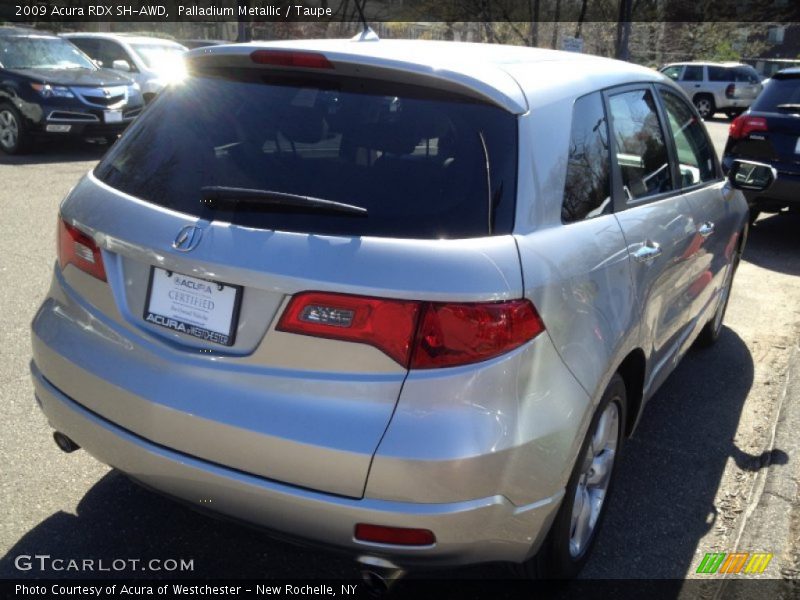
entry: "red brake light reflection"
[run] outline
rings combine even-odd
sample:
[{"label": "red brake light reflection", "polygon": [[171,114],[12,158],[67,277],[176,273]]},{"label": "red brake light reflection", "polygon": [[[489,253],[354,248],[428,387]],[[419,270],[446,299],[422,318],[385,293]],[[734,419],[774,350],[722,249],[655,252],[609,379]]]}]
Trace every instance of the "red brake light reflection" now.
[{"label": "red brake light reflection", "polygon": [[334,69],[333,65],[323,54],[312,52],[301,52],[285,50],[267,49],[253,51],[250,55],[251,60],[257,64],[287,67],[324,69]]}]

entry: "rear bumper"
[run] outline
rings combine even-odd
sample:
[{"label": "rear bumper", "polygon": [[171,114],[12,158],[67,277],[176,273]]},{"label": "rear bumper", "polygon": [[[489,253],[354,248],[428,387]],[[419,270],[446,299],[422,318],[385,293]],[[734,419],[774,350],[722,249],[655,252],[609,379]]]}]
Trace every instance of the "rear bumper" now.
[{"label": "rear bumper", "polygon": [[[556,512],[592,412],[592,401],[561,361],[546,333],[505,356],[479,364],[436,371],[323,377],[318,373],[244,364],[242,357],[218,357],[176,349],[147,336],[121,318],[109,285],[69,267],[63,272],[56,266],[51,291],[32,322],[33,376],[37,397],[51,424],[101,461],[172,497],[279,533],[357,554],[387,559],[399,566],[454,565],[496,561],[520,562],[538,549]],[[352,539],[356,523],[431,529],[438,540],[433,547],[417,548],[366,544]],[[113,262],[106,253],[109,278],[114,276]]]},{"label": "rear bumper", "polygon": [[[110,423],[66,396],[46,380],[33,361],[31,367],[37,400],[52,426],[71,438],[97,459],[126,473],[147,486],[191,504],[296,538],[346,551],[355,555],[381,558],[403,567],[445,566],[495,561],[521,562],[538,548],[558,508],[563,491],[525,506],[516,506],[500,495],[460,502],[429,504],[387,501],[367,498],[356,500],[307,490],[239,472],[165,448]],[[427,528],[436,534],[436,544],[425,547],[409,548],[359,542],[353,538],[355,524],[364,522],[393,526]]]}]

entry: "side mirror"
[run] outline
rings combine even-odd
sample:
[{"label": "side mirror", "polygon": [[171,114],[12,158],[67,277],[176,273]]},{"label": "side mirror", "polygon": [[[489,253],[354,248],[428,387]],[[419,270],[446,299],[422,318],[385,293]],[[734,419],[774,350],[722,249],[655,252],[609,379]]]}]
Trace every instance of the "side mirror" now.
[{"label": "side mirror", "polygon": [[112,65],[112,69],[125,72],[131,72],[131,67],[127,60],[122,59],[118,59],[113,61]]},{"label": "side mirror", "polygon": [[103,62],[104,61],[95,59],[95,60],[91,61],[99,68],[102,68],[103,66]]},{"label": "side mirror", "polygon": [[733,187],[740,190],[762,192],[768,189],[774,182],[777,178],[777,173],[776,169],[767,164],[752,161],[740,160],[734,160],[728,172],[728,179]]}]

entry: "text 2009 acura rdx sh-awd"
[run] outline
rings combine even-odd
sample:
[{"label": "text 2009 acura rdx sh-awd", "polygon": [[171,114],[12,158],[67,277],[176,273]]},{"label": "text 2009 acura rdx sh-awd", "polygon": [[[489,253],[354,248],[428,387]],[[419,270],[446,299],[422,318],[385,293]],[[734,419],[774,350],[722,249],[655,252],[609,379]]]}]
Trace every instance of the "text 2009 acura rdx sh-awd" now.
[{"label": "text 2009 acura rdx sh-awd", "polygon": [[696,339],[710,345],[718,335],[747,228],[747,205],[737,187],[769,184],[768,179],[723,178],[704,126],[680,89],[660,74],[621,62],[564,53],[501,46],[395,41],[309,41],[217,47],[188,54],[189,78],[164,92],[60,205],[58,262],[50,292],[33,320],[33,376],[37,397],[65,450],[78,446],[154,489],[195,504],[211,497],[215,510],[285,534],[352,552],[366,562],[407,567],[505,561],[521,564],[527,574],[574,575],[586,559],[606,504],[619,452],[645,404]]}]

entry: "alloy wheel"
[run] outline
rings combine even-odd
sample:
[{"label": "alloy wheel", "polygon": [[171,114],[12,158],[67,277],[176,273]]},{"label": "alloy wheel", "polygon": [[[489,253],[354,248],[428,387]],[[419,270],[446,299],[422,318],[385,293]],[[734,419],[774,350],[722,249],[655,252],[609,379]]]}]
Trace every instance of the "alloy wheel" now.
[{"label": "alloy wheel", "polygon": [[5,109],[0,111],[0,144],[7,149],[13,149],[17,144],[19,133],[19,125],[15,115],[10,111]]},{"label": "alloy wheel", "polygon": [[615,461],[619,435],[619,408],[613,397],[606,407],[597,423],[584,457],[573,501],[570,528],[569,551],[572,558],[578,558],[586,551],[595,531],[608,490]]},{"label": "alloy wheel", "polygon": [[702,119],[706,119],[711,116],[712,106],[711,101],[706,98],[700,98],[695,101],[695,105]]}]

